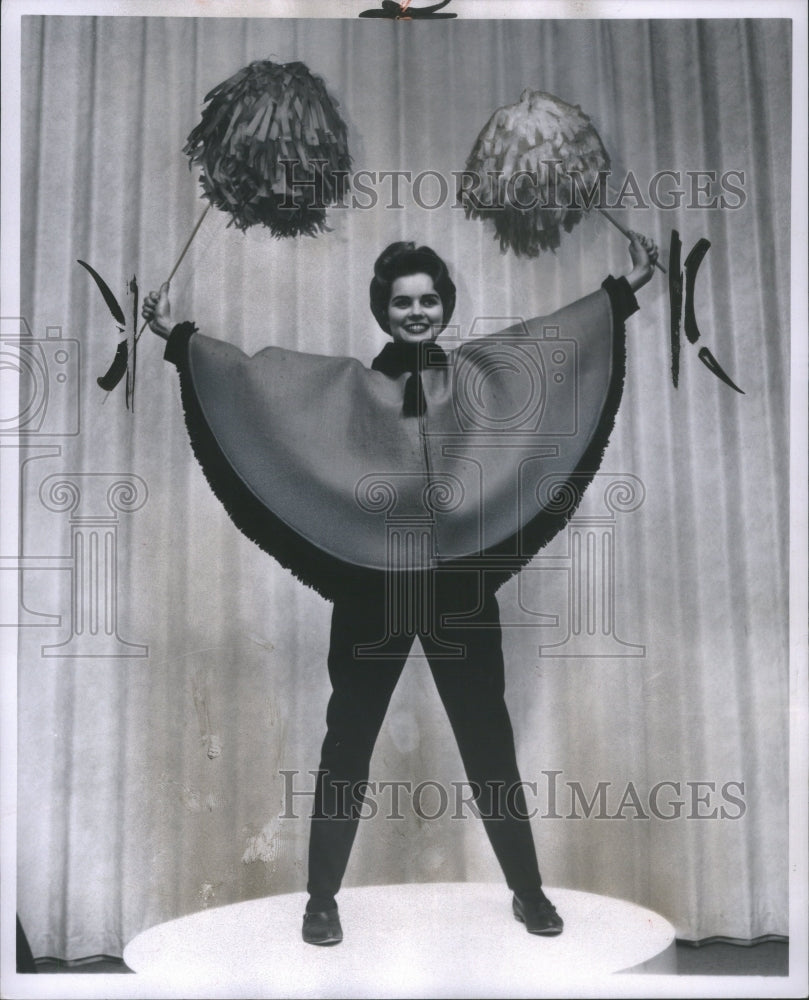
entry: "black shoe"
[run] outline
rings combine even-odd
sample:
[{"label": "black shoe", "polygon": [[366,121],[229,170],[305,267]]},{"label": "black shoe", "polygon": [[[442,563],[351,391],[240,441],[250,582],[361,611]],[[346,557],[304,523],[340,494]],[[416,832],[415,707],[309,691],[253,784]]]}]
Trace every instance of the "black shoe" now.
[{"label": "black shoe", "polygon": [[521,897],[514,893],[512,907],[515,918],[524,923],[529,933],[546,936],[555,936],[562,932],[564,923],[554,907],[541,890]]},{"label": "black shoe", "polygon": [[326,946],[338,944],[342,941],[343,937],[338,910],[335,908],[328,911],[305,913],[303,920],[302,935],[304,942],[315,945]]}]

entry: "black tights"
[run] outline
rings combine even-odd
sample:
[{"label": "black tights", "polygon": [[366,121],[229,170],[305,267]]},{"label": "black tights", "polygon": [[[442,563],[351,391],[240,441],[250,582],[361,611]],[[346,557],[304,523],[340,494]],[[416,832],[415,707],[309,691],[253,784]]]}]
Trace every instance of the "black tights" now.
[{"label": "black tights", "polygon": [[[334,604],[328,665],[333,691],[327,709],[327,733],[323,744],[310,832],[308,889],[316,908],[329,904],[339,890],[356,833],[372,752],[392,695],[417,633],[452,727],[476,804],[510,890],[523,894],[538,890],[541,880],[515,754],[512,728],[504,698],[504,671],[498,608],[494,593],[482,592],[477,573],[448,571],[411,581],[407,601],[386,591],[386,584],[348,594]],[[464,614],[464,621],[453,624],[444,620],[448,614]],[[395,608],[408,610],[413,621],[397,613]],[[420,599],[423,610],[414,609]]]}]

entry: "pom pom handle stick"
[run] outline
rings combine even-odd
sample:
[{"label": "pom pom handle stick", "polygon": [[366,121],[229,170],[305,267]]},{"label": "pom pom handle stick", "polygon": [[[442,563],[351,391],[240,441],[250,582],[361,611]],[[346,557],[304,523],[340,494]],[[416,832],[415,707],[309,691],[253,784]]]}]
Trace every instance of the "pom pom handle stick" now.
[{"label": "pom pom handle stick", "polygon": [[[106,373],[98,379],[98,383],[102,389],[106,390],[105,402],[108,395],[118,384],[126,374],[129,360],[129,352],[126,338],[119,342],[113,362]],[[170,283],[177,271],[193,241],[210,207],[210,202],[203,210],[171,271],[166,283]],[[146,319],[134,339],[135,345],[148,324]]]},{"label": "pom pom handle stick", "polygon": [[[177,271],[192,243],[210,207],[211,207],[209,202],[203,210],[177,260],[175,263],[169,276],[166,280],[165,284],[169,284],[175,275]],[[139,331],[136,339],[139,339],[149,322],[145,320]]]},{"label": "pom pom handle stick", "polygon": [[[632,238],[632,234],[616,220],[610,212],[603,208],[599,208],[599,210],[604,217],[616,228],[631,242]],[[654,264],[663,274],[667,273],[665,268],[655,259]]]}]

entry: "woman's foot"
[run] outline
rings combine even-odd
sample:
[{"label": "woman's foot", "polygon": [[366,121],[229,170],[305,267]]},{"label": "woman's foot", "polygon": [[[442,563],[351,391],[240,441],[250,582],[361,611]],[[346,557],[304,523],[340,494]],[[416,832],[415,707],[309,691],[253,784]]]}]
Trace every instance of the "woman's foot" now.
[{"label": "woman's foot", "polygon": [[342,941],[343,937],[337,906],[332,909],[323,911],[305,912],[303,920],[302,935],[304,942],[315,945],[326,946],[338,944]]},{"label": "woman's foot", "polygon": [[521,895],[514,894],[512,903],[512,907],[515,918],[525,924],[526,930],[530,933],[545,936],[555,936],[562,932],[564,923],[552,903],[548,899],[540,888],[534,892]]}]

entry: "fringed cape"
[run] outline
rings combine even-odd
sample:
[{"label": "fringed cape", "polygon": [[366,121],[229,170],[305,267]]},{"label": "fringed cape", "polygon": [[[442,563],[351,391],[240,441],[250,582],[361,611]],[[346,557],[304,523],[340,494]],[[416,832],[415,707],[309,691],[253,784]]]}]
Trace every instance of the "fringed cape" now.
[{"label": "fringed cape", "polygon": [[393,377],[350,358],[318,356],[270,346],[251,357],[231,345],[198,333],[192,323],[175,326],[165,353],[179,369],[186,421],[194,451],[211,486],[239,529],[306,583],[331,600],[347,588],[389,572],[417,572],[463,564],[484,568],[496,586],[516,572],[566,524],[599,466],[620,403],[625,369],[624,317],[635,309],[616,309],[615,279],[607,279],[602,289],[549,316],[514,325],[496,335],[444,345],[448,350],[424,351],[421,364],[422,415],[404,416],[403,399],[408,372]]}]

